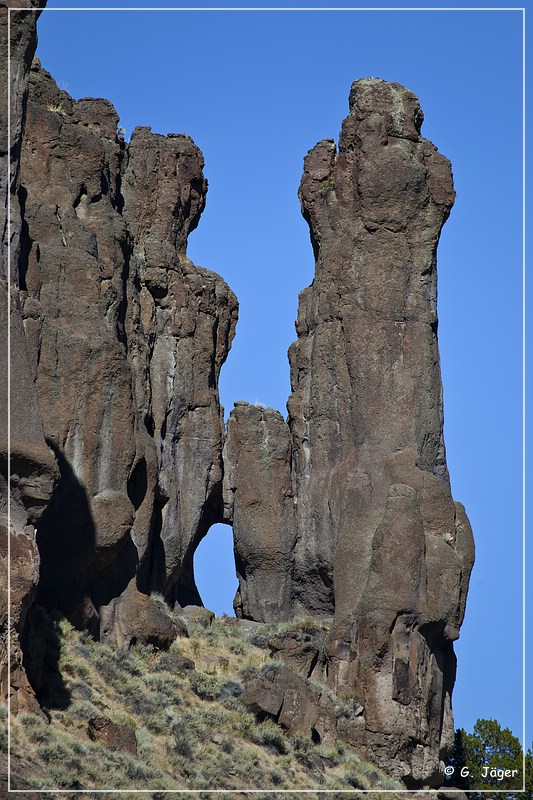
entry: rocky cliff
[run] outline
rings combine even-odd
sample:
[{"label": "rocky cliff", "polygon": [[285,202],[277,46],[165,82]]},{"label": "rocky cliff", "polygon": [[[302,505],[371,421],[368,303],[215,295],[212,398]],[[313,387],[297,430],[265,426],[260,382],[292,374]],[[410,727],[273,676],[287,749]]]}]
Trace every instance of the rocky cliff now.
[{"label": "rocky cliff", "polygon": [[[36,620],[34,602],[39,573],[39,554],[36,542],[35,528],[50,498],[57,476],[56,462],[45,441],[40,409],[35,386],[30,354],[22,319],[25,296],[19,290],[19,276],[23,214],[22,191],[20,187],[20,157],[28,90],[28,75],[36,43],[36,22],[44,2],[19,2],[15,0],[8,5],[13,10],[8,21],[7,3],[0,3],[0,47],[2,62],[6,65],[10,48],[11,82],[9,96],[6,79],[2,80],[0,91],[0,229],[2,238],[0,256],[0,336],[3,344],[0,350],[0,462],[0,558],[4,579],[8,571],[8,553],[11,567],[11,613],[9,617],[11,647],[8,649],[8,594],[4,590],[0,599],[1,690],[5,696],[10,669],[13,710],[28,708],[39,710],[27,674],[37,686],[44,643]],[[10,368],[10,409],[8,390],[8,357]],[[9,533],[10,554],[8,550],[8,515],[11,522]],[[35,8],[26,12],[20,8]],[[7,419],[10,410],[10,428]]]},{"label": "rocky cliff", "polygon": [[192,556],[196,546],[221,511],[223,421],[217,391],[218,374],[229,349],[237,317],[236,297],[219,276],[193,265],[186,256],[187,233],[197,225],[207,190],[201,153],[187,135],[158,136],[143,127],[135,130],[128,146],[117,135],[118,117],[108,101],[87,99],[76,102],[57,88],[50,75],[35,64],[32,70],[21,178],[25,192],[24,286],[31,304],[36,383],[47,440],[60,465],[61,478],[38,532],[42,561],[40,595],[45,604],[58,606],[84,624],[97,621],[98,609],[120,594],[134,578],[140,591],[162,590],[169,601],[200,602],[192,574]]},{"label": "rocky cliff", "polygon": [[[337,148],[332,140],[321,141],[305,158],[300,197],[316,259],[315,280],[300,296],[296,342],[290,349],[292,391],[286,420],[276,411],[237,402],[225,430],[217,383],[236,328],[237,300],[223,279],[186,258],[187,236],[201,217],[207,189],[201,152],[186,134],[153,135],[149,128],[136,128],[129,144],[118,134],[116,111],[107,100],[71,98],[35,60],[29,72],[35,41],[36,12],[12,13],[13,57],[11,179],[2,187],[6,208],[9,193],[16,208],[11,217],[11,452],[12,690],[33,706],[42,689],[43,639],[38,608],[58,609],[76,626],[120,647],[142,639],[162,648],[186,629],[149,595],[157,590],[175,610],[201,603],[193,575],[193,553],[213,522],[233,525],[238,586],[236,616],[263,624],[311,616],[328,634],[304,641],[281,637],[270,648],[285,668],[248,685],[244,697],[249,707],[291,729],[326,742],[340,736],[409,786],[438,785],[453,731],[451,700],[455,671],[454,643],[462,621],[473,555],[471,531],[463,508],[452,500],[445,458],[436,312],[436,247],[454,198],[450,163],[419,133],[423,117],[416,97],[403,87],[375,79],[356,80]],[[337,718],[330,700],[308,684],[311,674],[347,706]],[[7,440],[3,445],[3,497],[7,498]]]},{"label": "rocky cliff", "polygon": [[303,613],[334,618],[327,645],[326,680],[340,693],[352,694],[360,710],[345,728],[344,735],[365,748],[372,759],[410,780],[439,780],[439,763],[452,741],[451,692],[456,671],[452,645],[461,625],[473,555],[472,535],[463,507],[452,500],[445,458],[442,395],[437,338],[436,250],[441,229],[454,202],[451,164],[420,133],[423,116],[417,98],[400,85],[367,78],[352,84],[349,116],[344,120],[337,149],[332,139],[320,142],[306,157],[300,191],[302,211],[309,225],[316,262],[314,283],[300,294],[296,341],[289,350],[292,386],[287,423],[272,411],[239,404],[230,416],[225,453],[226,507],[234,525],[236,558],[240,581],[237,610],[243,616],[270,622]]}]

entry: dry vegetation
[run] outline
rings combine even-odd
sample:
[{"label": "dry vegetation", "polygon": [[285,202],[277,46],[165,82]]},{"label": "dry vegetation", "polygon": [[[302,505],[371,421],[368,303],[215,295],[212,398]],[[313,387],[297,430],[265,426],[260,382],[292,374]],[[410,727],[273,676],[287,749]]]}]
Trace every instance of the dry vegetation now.
[{"label": "dry vegetation", "polygon": [[[266,792],[249,796],[271,798],[280,790],[289,791],[279,796],[288,799],[303,789],[315,790],[308,797],[325,790],[338,790],[322,797],[356,797],[358,789],[395,789],[400,796],[402,786],[363,761],[342,741],[333,746],[314,744],[302,736],[287,736],[274,721],[259,722],[238,700],[246,677],[272,663],[267,646],[268,634],[280,630],[261,628],[243,631],[232,618],[219,618],[208,628],[190,624],[190,638],[179,638],[165,654],[143,645],[124,652],[96,642],[72,628],[64,619],[50,620],[50,659],[47,686],[42,702],[48,719],[24,712],[12,719],[12,789],[66,789],[68,794],[47,793],[45,797],[87,797],[67,790],[113,789],[146,789],[154,800],[167,797],[160,790],[184,790],[183,796],[241,798],[249,788]],[[138,755],[112,750],[88,737],[88,720],[99,715],[134,729]],[[179,673],[170,671],[171,655],[176,652],[194,660],[196,669]],[[6,752],[5,707],[2,712],[1,751]],[[212,790],[244,790],[240,793],[208,794]],[[125,793],[116,796],[122,799],[148,796]],[[396,793],[381,796],[395,799]],[[191,790],[205,790],[191,796]]]}]

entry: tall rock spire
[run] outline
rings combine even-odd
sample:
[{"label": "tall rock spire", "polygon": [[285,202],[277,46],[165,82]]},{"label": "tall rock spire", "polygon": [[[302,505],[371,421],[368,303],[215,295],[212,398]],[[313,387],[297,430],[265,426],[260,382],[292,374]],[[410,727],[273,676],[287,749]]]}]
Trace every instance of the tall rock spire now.
[{"label": "tall rock spire", "polygon": [[[230,417],[227,442],[226,497],[233,508],[237,563],[242,563],[237,611],[244,616],[269,620],[304,614],[334,618],[329,637],[327,679],[337,692],[355,697],[362,712],[344,723],[343,736],[366,749],[373,760],[414,783],[441,780],[440,762],[454,734],[450,700],[455,671],[452,642],[459,634],[473,556],[473,541],[464,509],[453,502],[445,459],[442,393],[437,337],[436,251],[441,229],[454,202],[451,165],[420,133],[423,116],[416,96],[398,84],[366,78],[351,85],[349,114],[343,124],[337,149],[332,139],[319,142],[306,156],[299,194],[304,216],[309,224],[316,265],[314,282],[300,294],[296,341],[289,350],[292,388],[287,425],[276,423],[276,448],[263,423],[269,412],[238,405]],[[241,454],[254,439],[261,439],[261,478],[252,471],[239,469]],[[283,592],[290,602],[281,603],[279,574],[270,565],[287,563]],[[260,564],[251,557],[258,530],[264,531]],[[272,504],[276,492],[285,501]],[[284,465],[280,452],[290,453]]]}]

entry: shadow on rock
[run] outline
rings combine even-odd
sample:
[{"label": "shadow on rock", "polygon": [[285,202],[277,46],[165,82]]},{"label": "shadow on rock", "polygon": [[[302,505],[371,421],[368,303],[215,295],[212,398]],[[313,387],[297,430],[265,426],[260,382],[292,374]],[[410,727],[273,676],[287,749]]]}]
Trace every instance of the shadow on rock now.
[{"label": "shadow on rock", "polygon": [[56,612],[49,612],[41,608],[39,610],[42,625],[44,629],[44,639],[45,649],[44,658],[40,680],[40,690],[38,694],[38,698],[42,708],[45,713],[50,710],[64,710],[71,704],[71,695],[65,684],[59,668],[61,645],[61,636],[60,625],[61,615]]},{"label": "shadow on rock", "polygon": [[41,561],[38,600],[48,608],[59,608],[68,616],[71,612],[73,597],[79,598],[81,579],[95,547],[95,527],[85,489],[76,476],[71,466],[60,449],[48,439],[48,444],[55,454],[60,470],[61,476],[48,507],[40,522],[37,532],[37,540]]}]

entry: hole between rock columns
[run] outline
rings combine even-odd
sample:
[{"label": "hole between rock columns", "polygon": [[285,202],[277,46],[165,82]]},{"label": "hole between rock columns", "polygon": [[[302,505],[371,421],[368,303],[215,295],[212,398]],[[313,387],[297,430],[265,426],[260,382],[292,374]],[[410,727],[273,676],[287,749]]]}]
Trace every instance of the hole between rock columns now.
[{"label": "hole between rock columns", "polygon": [[232,527],[226,524],[218,523],[211,526],[207,533],[200,542],[195,552],[193,561],[194,579],[204,606],[212,611],[218,616],[227,615],[234,616],[233,602],[238,586],[233,546],[233,540]]}]

